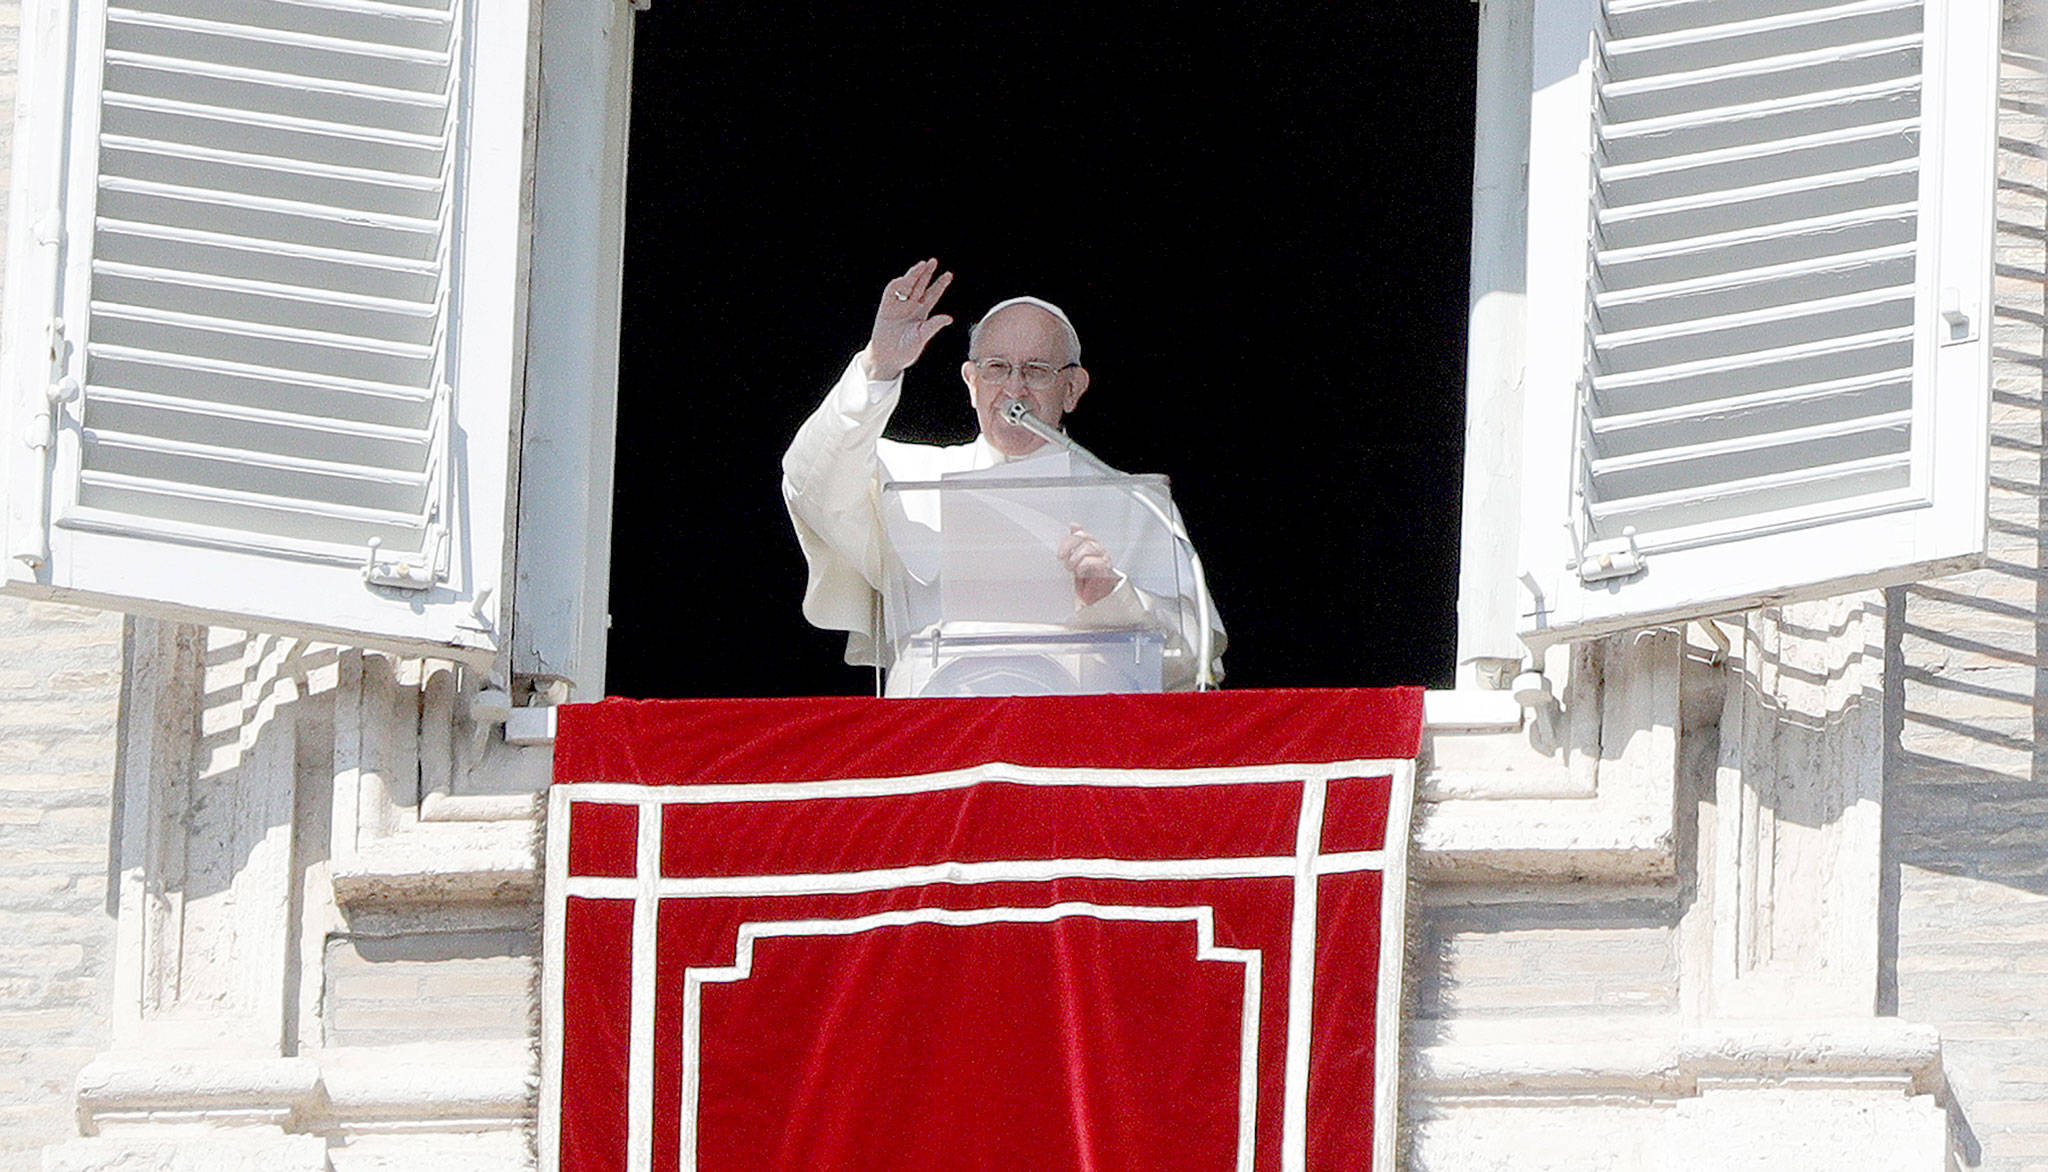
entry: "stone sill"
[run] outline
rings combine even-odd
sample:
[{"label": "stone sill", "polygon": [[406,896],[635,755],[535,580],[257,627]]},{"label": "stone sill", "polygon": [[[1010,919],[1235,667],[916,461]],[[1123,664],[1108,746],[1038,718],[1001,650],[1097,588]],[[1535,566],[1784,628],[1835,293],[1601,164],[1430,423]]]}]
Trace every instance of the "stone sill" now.
[{"label": "stone sill", "polygon": [[[424,831],[379,842],[356,852],[345,864],[337,863],[330,875],[337,898],[345,904],[366,903],[516,902],[531,898],[538,887],[539,859],[532,844],[532,823],[489,822],[433,825]],[[505,826],[516,831],[512,836],[494,832]],[[485,837],[517,840],[510,842],[477,841]]]},{"label": "stone sill", "polygon": [[1707,1088],[1737,1085],[1859,1089],[1890,1088],[1902,1093],[1945,1095],[1939,1033],[1931,1027],[1889,1018],[1786,1021],[1723,1021],[1688,1027],[1671,1020],[1595,1022],[1582,1018],[1524,1020],[1493,1027],[1454,1041],[1420,1043],[1405,1086],[1408,1093],[1434,1101],[1461,1098],[1525,1102],[1602,1095],[1662,1099],[1694,1095]]},{"label": "stone sill", "polygon": [[114,1135],[176,1123],[183,1125],[246,1127],[258,1122],[288,1132],[373,1132],[397,1125],[409,1132],[434,1131],[438,1122],[453,1132],[525,1125],[536,1068],[534,1054],[525,1041],[438,1043],[335,1049],[300,1057],[232,1059],[151,1051],[114,1051],[100,1055],[79,1074],[77,1100],[84,1135]]}]

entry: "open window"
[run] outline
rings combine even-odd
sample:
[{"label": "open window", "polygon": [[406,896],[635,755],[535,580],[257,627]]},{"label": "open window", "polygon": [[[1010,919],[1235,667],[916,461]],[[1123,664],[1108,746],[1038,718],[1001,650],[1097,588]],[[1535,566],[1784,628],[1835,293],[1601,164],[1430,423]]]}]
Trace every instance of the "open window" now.
[{"label": "open window", "polygon": [[[0,446],[7,590],[493,664],[591,686],[602,676],[611,412],[629,8],[606,0],[487,7],[478,0],[27,0],[0,380],[10,442]],[[1519,581],[1503,627],[1536,644],[1925,575],[1976,557],[1983,538],[1995,10],[1971,0],[1522,0],[1529,82],[1526,266],[1526,366],[1516,363],[1520,465],[1494,531],[1520,561],[1492,577]]]},{"label": "open window", "polygon": [[1997,6],[1968,0],[1535,0],[1529,154],[1527,364],[1524,395],[1519,633],[1533,645],[1928,576],[1969,565],[1984,550]]},{"label": "open window", "polygon": [[527,6],[448,0],[354,3],[234,0],[34,0],[26,5],[0,380],[19,442],[6,444],[6,587],[10,591],[488,662],[504,649],[522,377],[533,77]]}]

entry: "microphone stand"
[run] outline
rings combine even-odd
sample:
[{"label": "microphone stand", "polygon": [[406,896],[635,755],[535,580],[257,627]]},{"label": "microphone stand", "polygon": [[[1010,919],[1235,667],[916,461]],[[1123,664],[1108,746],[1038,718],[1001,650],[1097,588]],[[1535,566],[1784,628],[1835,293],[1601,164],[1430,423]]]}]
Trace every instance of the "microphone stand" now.
[{"label": "microphone stand", "polygon": [[[1197,645],[1198,660],[1196,678],[1198,691],[1213,690],[1216,686],[1212,664],[1213,639],[1209,596],[1202,562],[1183,526],[1144,493],[1131,488],[1129,494],[1155,516],[1187,553],[1194,582],[1198,626]],[[1113,469],[1061,430],[1053,428],[1035,415],[1024,399],[1012,399],[999,410],[1003,418],[1015,426],[1021,426],[1048,443],[1081,457],[1104,473],[1115,474]]]}]

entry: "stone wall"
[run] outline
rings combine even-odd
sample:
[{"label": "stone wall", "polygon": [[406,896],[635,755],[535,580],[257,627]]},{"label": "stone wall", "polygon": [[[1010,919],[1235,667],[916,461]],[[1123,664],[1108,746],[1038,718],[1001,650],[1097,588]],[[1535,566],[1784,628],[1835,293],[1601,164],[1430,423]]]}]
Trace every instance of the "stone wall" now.
[{"label": "stone wall", "polygon": [[[76,1134],[74,1084],[80,1071],[107,1039],[115,924],[107,901],[110,806],[116,754],[115,727],[119,701],[122,621],[118,615],[0,598],[0,1172],[28,1172],[41,1167],[40,1148]],[[19,0],[0,0],[0,193],[8,187],[20,24]]]},{"label": "stone wall", "polygon": [[1890,894],[1882,994],[1899,1017],[1938,1027],[1953,1101],[1950,1124],[1962,1166],[2000,1172],[2048,1170],[2048,753],[2042,745],[2048,717],[2048,597],[2043,522],[2048,500],[2048,416],[2044,416],[2044,283],[2048,275],[2048,81],[2043,72],[2043,3],[2010,4],[2002,82],[1997,294],[1988,566],[1982,570],[1893,592],[1888,703],[1894,738],[1887,763],[1885,880]]},{"label": "stone wall", "polygon": [[1672,1014],[1678,1009],[1677,955],[1673,940],[1678,908],[1674,890],[1664,888],[1609,888],[1575,884],[1560,890],[1447,887],[1424,891],[1420,914],[1420,944],[1431,965],[1418,974],[1416,1013],[1423,1019],[1464,1021],[1592,1011],[1607,1015]]},{"label": "stone wall", "polygon": [[115,931],[107,890],[110,812],[120,680],[122,619],[112,614],[0,598],[0,1172],[27,1172],[41,1167],[40,1148],[76,1134],[74,1086],[78,1074],[107,1039]]},{"label": "stone wall", "polygon": [[472,909],[466,919],[498,923],[496,927],[445,929],[422,923],[420,916],[372,910],[356,913],[345,930],[328,934],[322,966],[322,1046],[329,1048],[480,1039],[526,1039],[529,1034],[538,945],[527,907]]}]

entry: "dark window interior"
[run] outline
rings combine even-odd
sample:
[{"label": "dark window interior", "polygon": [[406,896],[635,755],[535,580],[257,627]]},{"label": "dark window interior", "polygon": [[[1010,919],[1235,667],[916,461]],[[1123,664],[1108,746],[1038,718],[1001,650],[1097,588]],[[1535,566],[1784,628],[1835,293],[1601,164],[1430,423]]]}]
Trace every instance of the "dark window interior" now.
[{"label": "dark window interior", "polygon": [[645,697],[866,693],[871,673],[841,664],[842,637],[810,628],[798,613],[804,569],[778,495],[779,456],[790,435],[865,339],[882,282],[929,255],[958,274],[943,306],[959,318],[910,373],[892,436],[960,443],[975,430],[958,373],[969,320],[999,298],[1027,292],[1061,303],[1079,326],[1094,387],[1071,422],[1075,436],[1121,469],[1169,473],[1231,634],[1228,686],[1449,685],[1452,675],[1462,417],[1476,6],[1468,3],[1152,7],[1150,23],[1107,23],[1091,5],[810,4],[663,0],[637,19],[608,692]]}]

